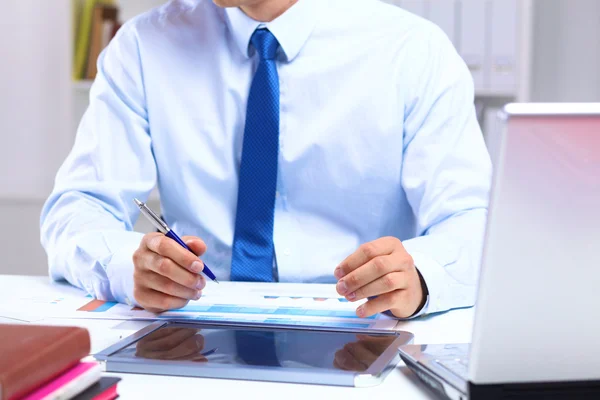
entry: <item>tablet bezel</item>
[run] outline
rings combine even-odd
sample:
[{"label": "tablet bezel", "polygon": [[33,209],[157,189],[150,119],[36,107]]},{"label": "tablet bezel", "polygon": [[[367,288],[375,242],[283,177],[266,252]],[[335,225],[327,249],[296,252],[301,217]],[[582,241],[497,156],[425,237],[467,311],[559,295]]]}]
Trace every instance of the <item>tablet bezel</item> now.
[{"label": "tablet bezel", "polygon": [[[165,320],[153,323],[94,355],[94,358],[103,364],[106,372],[152,374],[178,376],[265,381],[342,386],[365,387],[377,385],[383,381],[390,371],[394,369],[400,361],[398,350],[400,346],[412,343],[414,337],[410,332],[396,331],[333,329],[321,327],[286,326],[271,324],[214,322]],[[384,336],[395,336],[397,337],[369,368],[363,372],[336,370],[325,370],[301,368],[284,368],[242,365],[202,364],[189,361],[173,361],[142,359],[133,359],[121,357],[116,353],[157,330],[168,327],[170,325],[185,325],[205,329],[250,328],[248,329],[285,331],[293,330],[316,331]]]}]

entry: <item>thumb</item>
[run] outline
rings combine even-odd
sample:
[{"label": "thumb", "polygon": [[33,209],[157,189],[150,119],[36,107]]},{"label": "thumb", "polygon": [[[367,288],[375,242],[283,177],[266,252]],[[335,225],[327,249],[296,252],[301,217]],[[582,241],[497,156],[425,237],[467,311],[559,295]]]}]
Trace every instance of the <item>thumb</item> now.
[{"label": "thumb", "polygon": [[186,236],[182,237],[182,239],[186,244],[191,251],[198,256],[202,256],[206,251],[207,247],[203,240],[197,237],[191,236]]}]

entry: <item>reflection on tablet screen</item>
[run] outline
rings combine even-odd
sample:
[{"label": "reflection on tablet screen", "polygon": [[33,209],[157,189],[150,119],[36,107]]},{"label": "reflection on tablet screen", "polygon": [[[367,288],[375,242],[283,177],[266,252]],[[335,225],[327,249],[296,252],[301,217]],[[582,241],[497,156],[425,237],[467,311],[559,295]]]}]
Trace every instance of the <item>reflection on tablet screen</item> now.
[{"label": "reflection on tablet screen", "polygon": [[239,328],[197,329],[182,325],[172,325],[158,329],[135,343],[119,351],[116,356],[128,358],[180,361],[187,361],[200,363],[246,365],[268,367],[337,369],[341,370],[362,372],[367,370],[388,347],[395,340],[396,336],[386,334],[371,336],[348,333],[283,330],[258,330]]}]

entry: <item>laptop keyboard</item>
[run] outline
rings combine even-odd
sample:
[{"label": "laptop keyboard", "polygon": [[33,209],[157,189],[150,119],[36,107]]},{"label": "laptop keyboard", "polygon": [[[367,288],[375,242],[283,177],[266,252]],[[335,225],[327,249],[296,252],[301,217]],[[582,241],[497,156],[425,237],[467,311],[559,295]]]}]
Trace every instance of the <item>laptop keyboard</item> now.
[{"label": "laptop keyboard", "polygon": [[468,360],[461,358],[456,358],[454,359],[441,359],[436,360],[436,364],[437,363],[451,372],[457,375],[467,381],[468,375]]},{"label": "laptop keyboard", "polygon": [[444,345],[444,346],[435,350],[430,353],[433,357],[436,363],[452,373],[466,380],[468,376],[468,365],[469,345]]}]

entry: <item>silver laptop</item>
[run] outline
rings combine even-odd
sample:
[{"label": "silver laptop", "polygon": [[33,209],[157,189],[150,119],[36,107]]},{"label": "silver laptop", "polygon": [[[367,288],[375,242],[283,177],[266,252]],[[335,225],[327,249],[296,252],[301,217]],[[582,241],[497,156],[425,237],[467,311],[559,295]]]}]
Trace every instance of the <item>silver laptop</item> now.
[{"label": "silver laptop", "polygon": [[510,104],[500,113],[503,127],[497,154],[493,155],[495,170],[471,344],[404,346],[400,354],[405,362],[427,385],[440,394],[451,399],[541,398],[600,399],[600,104]]}]

